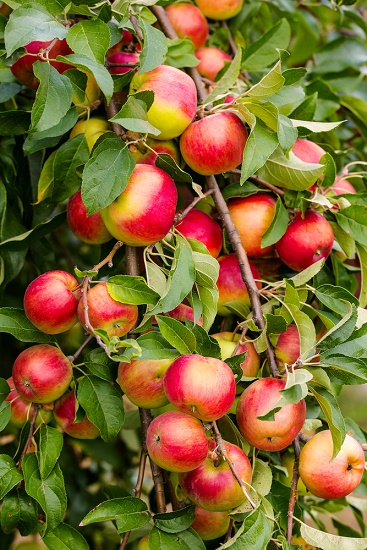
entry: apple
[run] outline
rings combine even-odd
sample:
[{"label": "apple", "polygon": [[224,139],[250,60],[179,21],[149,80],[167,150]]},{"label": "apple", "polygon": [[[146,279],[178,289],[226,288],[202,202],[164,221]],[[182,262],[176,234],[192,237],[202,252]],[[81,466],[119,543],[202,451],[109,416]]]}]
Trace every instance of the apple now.
[{"label": "apple", "polygon": [[[214,512],[219,512],[232,509],[242,504],[246,499],[244,492],[233,475],[226,461],[215,452],[216,444],[213,440],[209,440],[209,452],[205,461],[193,471],[185,473],[179,474],[179,481],[182,491],[197,505],[207,510]],[[249,491],[252,478],[252,473],[250,461],[244,452],[238,447],[228,442],[224,442],[226,452],[232,463],[234,463],[237,474],[244,483]]]},{"label": "apple", "polygon": [[[248,351],[245,359],[240,365],[243,371],[243,375],[247,377],[256,377],[260,367],[260,358],[252,342],[249,341],[240,345],[236,353],[238,355]],[[230,332],[223,332],[211,335],[218,341],[221,351],[222,359],[225,360],[231,357],[237,345],[237,343],[240,338],[239,334],[234,335]]]},{"label": "apple", "polygon": [[225,20],[233,17],[238,14],[241,10],[243,5],[243,0],[196,0],[196,4],[205,16],[211,19],[218,20]]},{"label": "apple", "polygon": [[280,366],[284,366],[286,364],[291,365],[295,363],[300,356],[300,338],[298,329],[295,324],[289,324],[286,330],[280,334],[276,345],[274,349],[275,355],[278,361],[277,361]]},{"label": "apple", "polygon": [[150,550],[149,541],[149,535],[146,535],[140,539],[138,543],[137,550]]},{"label": "apple", "polygon": [[12,548],[12,550],[47,550],[47,547],[41,542],[34,540],[30,541],[28,541],[22,542],[15,547]]},{"label": "apple", "polygon": [[[293,476],[293,471],[295,459],[293,454],[288,451],[282,455],[281,459],[281,463],[283,467],[287,469],[287,475],[283,473],[280,473],[280,480],[286,487],[291,487],[291,484]],[[297,493],[301,495],[305,495],[307,493],[307,489],[301,479],[299,478],[297,485]]]},{"label": "apple", "polygon": [[161,407],[169,403],[164,391],[163,384],[163,377],[168,368],[173,361],[172,359],[161,359],[139,360],[131,360],[129,363],[123,362],[119,363],[117,381],[123,391],[130,400],[133,403],[139,407],[148,409]]},{"label": "apple", "polygon": [[199,8],[191,4],[183,2],[169,5],[166,9],[167,16],[171,24],[179,38],[189,37],[194,45],[195,49],[199,48],[204,45],[208,37],[209,31],[207,20]]},{"label": "apple", "polygon": [[38,344],[24,350],[15,360],[12,371],[12,376],[15,388],[23,399],[37,403],[49,403],[56,400],[64,394],[68,387],[73,377],[73,372],[72,365],[67,357],[56,347],[46,344]]},{"label": "apple", "polygon": [[81,439],[96,439],[100,434],[99,430],[88,418],[86,414],[82,420],[78,422],[74,422],[77,409],[77,403],[74,391],[69,391],[55,402],[54,413],[55,418],[60,427],[70,436]]},{"label": "apple", "polygon": [[217,75],[225,65],[225,61],[231,62],[232,58],[226,53],[222,50],[218,48],[214,47],[205,47],[197,50],[195,54],[199,61],[199,63],[196,68],[201,76],[205,77],[214,82]]},{"label": "apple", "polygon": [[[180,320],[181,321],[185,321],[186,319],[192,322],[194,322],[194,313],[192,307],[185,304],[179,304],[177,307],[170,311],[166,313],[166,315],[174,319]],[[198,325],[202,326],[202,317],[200,317],[197,322]]]},{"label": "apple", "polygon": [[197,418],[179,411],[170,411],[162,414],[155,418],[150,424],[147,431],[147,449],[150,457],[157,465],[169,471],[176,472],[187,472],[195,469],[205,460],[208,452],[208,441],[202,424]]},{"label": "apple", "polygon": [[70,198],[67,205],[67,218],[68,224],[72,232],[82,241],[88,244],[99,245],[107,242],[112,239],[112,235],[108,231],[104,223],[99,211],[87,217],[87,212],[81,196],[81,190],[80,190]]},{"label": "apple", "polygon": [[108,121],[101,117],[91,117],[85,120],[81,120],[77,122],[73,128],[70,133],[70,139],[84,132],[86,139],[87,143],[90,151],[92,151],[94,145],[100,136],[109,130],[109,125]]},{"label": "apple", "polygon": [[[129,64],[137,64],[139,61],[139,55],[135,53],[125,52],[120,51],[110,54],[107,58],[107,62],[108,69],[111,74],[124,74],[134,69],[133,67],[113,66],[116,64],[122,64],[120,65]],[[109,66],[108,64],[113,64]]]},{"label": "apple", "polygon": [[[11,390],[5,400],[11,403],[10,413],[12,422],[16,427],[21,428],[26,424],[27,420],[31,419],[34,405],[29,401],[27,401],[21,397],[15,388],[12,376],[6,380]],[[42,423],[47,423],[51,421],[53,416],[52,411],[41,408],[38,413],[36,421],[36,426]]]},{"label": "apple", "polygon": [[[91,105],[100,98],[101,92],[96,80],[93,75],[87,73],[87,81],[85,90],[84,99],[80,102],[76,95],[72,95],[72,102],[79,107],[87,107]],[[83,109],[78,109],[79,112],[83,112]]]},{"label": "apple", "polygon": [[[114,336],[121,337],[125,335],[132,329],[136,322],[138,317],[138,306],[125,304],[119,302],[112,299],[107,290],[106,283],[102,282],[92,287],[87,293],[88,314],[90,323],[93,329],[101,329],[105,331],[110,339]],[[90,332],[90,328],[86,327],[84,307],[83,299],[81,299],[78,306],[78,317],[81,324],[87,332]]]},{"label": "apple", "polygon": [[177,358],[168,368],[165,374],[163,382],[165,392],[170,402],[180,410],[207,422],[219,419],[229,411],[234,401],[236,393],[236,385],[233,373],[229,366],[221,360],[210,357],[205,357],[198,354],[189,354]]},{"label": "apple", "polygon": [[296,271],[302,271],[322,258],[327,258],[331,252],[334,240],[334,236],[332,228],[328,221],[319,213],[313,210],[307,210],[302,218],[302,211],[298,211],[291,222],[282,238],[276,243],[275,247],[279,257],[287,266]]},{"label": "apple", "polygon": [[238,401],[236,415],[238,427],[243,436],[250,444],[259,449],[267,451],[278,451],[283,449],[290,445],[301,429],[306,418],[306,405],[304,400],[283,406],[274,416],[274,420],[261,420],[258,417],[266,414],[277,402],[281,397],[280,391],[284,390],[286,383],[284,380],[272,378],[262,378],[250,384],[243,393]]},{"label": "apple", "polygon": [[126,29],[122,29],[122,36],[120,40],[110,48],[109,48],[107,52],[107,56],[111,55],[112,53],[121,51],[125,46],[129,46],[132,44],[133,40],[133,35]]},{"label": "apple", "polygon": [[204,244],[211,255],[215,258],[217,258],[222,248],[223,242],[221,226],[210,216],[201,210],[191,209],[180,222],[176,224],[176,228],[182,235],[188,239],[194,239]]},{"label": "apple", "polygon": [[195,519],[191,526],[191,528],[195,530],[204,541],[209,540],[213,540],[226,534],[228,530],[230,522],[230,518],[227,511],[211,512],[199,506],[195,506]]},{"label": "apple", "polygon": [[311,493],[316,496],[325,499],[336,499],[344,497],[354,491],[361,481],[364,472],[365,464],[364,452],[361,445],[352,437],[347,435],[337,456],[332,460],[333,448],[333,443],[330,430],[324,430],[313,436],[304,446],[301,451],[299,459],[299,471],[302,481]]},{"label": "apple", "polygon": [[27,288],[24,297],[24,309],[28,318],[38,329],[47,334],[57,334],[69,330],[77,321],[77,309],[79,300],[81,295],[79,283],[74,276],[67,272],[59,270],[55,270],[44,273],[32,281]]},{"label": "apple", "polygon": [[[235,254],[227,254],[229,255],[222,256],[218,259],[219,265],[219,275],[217,285],[219,293],[218,306],[218,314],[222,316],[228,316],[233,312],[225,305],[230,302],[237,302],[242,303],[250,307],[251,304],[246,285],[243,281],[238,260]],[[250,262],[250,266],[252,274],[256,282],[257,287],[260,289],[263,286],[260,280],[260,275],[256,267]]]},{"label": "apple", "polygon": [[231,200],[228,206],[231,218],[239,233],[242,244],[249,256],[255,258],[267,256],[271,254],[274,250],[274,245],[263,247],[261,245],[261,240],[271,224],[275,215],[276,207],[276,202],[273,197],[267,194],[259,193],[243,198],[239,198]]},{"label": "apple", "polygon": [[189,167],[199,174],[204,175],[219,174],[236,168],[242,161],[243,153],[247,140],[248,134],[246,129],[240,118],[233,113],[227,111],[223,111],[205,117],[192,123],[183,133],[180,140],[180,148],[182,156]]},{"label": "apple", "polygon": [[292,148],[292,153],[297,157],[304,162],[309,163],[313,163],[318,164],[321,158],[326,152],[324,149],[315,143],[306,139],[297,139],[294,144]]},{"label": "apple", "polygon": [[179,149],[174,140],[158,140],[147,137],[146,144],[156,152],[152,151],[142,143],[138,145],[131,144],[129,147],[130,152],[138,164],[145,164],[154,165],[158,154],[169,154],[177,164],[180,164],[180,156]]},{"label": "apple", "polygon": [[343,178],[338,179],[338,177],[335,182],[329,189],[333,191],[336,195],[349,194],[356,194],[356,191],[352,184],[351,184],[347,179]]},{"label": "apple", "polygon": [[115,201],[101,211],[102,218],[109,232],[117,239],[131,246],[149,246],[164,238],[171,228],[174,220],[178,196],[177,189],[173,180],[168,174],[159,168],[145,164],[137,164],[134,169],[125,189]]},{"label": "apple", "polygon": [[302,550],[315,550],[315,546],[312,545],[307,543],[303,538],[304,537],[293,535],[292,539],[292,543],[293,543],[299,547],[300,546]]},{"label": "apple", "polygon": [[[37,89],[39,85],[39,81],[35,76],[33,70],[33,64],[38,60],[46,63],[46,60],[35,55],[27,55],[30,54],[37,54],[43,51],[50,45],[52,41],[43,42],[41,41],[34,41],[25,46],[27,53],[21,57],[10,67],[13,74],[21,84],[33,89]],[[49,59],[55,59],[59,55],[64,56],[73,53],[65,39],[58,40],[48,53]],[[69,64],[52,60],[50,63],[60,74],[71,68]]]},{"label": "apple", "polygon": [[160,65],[151,71],[134,75],[131,84],[131,93],[152,90],[155,94],[153,103],[147,114],[148,121],[161,132],[155,139],[164,140],[172,139],[179,136],[186,129],[193,119],[196,113],[197,103],[197,96],[195,84],[191,77],[179,69],[166,65]]}]

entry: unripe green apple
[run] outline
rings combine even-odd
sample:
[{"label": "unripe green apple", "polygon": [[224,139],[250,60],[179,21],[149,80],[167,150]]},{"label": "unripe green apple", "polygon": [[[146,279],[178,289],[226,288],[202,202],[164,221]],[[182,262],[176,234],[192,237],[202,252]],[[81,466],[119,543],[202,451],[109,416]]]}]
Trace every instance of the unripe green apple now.
[{"label": "unripe green apple", "polygon": [[108,121],[101,117],[90,117],[89,119],[83,120],[78,121],[70,133],[70,139],[84,132],[86,139],[90,152],[92,150],[94,145],[100,136],[109,130],[109,125]]},{"label": "unripe green apple", "polygon": [[[76,95],[72,95],[72,102],[79,107],[87,107],[91,105],[100,98],[101,92],[96,80],[93,75],[87,73],[87,81],[84,98],[81,102]],[[83,112],[83,109],[78,109],[79,112]]]}]

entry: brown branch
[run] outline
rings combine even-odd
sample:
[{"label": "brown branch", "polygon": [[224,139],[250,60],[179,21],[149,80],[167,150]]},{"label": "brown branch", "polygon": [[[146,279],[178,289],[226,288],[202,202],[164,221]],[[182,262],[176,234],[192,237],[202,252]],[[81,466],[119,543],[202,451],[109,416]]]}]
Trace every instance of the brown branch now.
[{"label": "brown branch", "polygon": [[130,18],[130,22],[131,22],[138,37],[140,41],[143,41],[144,38],[141,30],[138,24],[138,22],[135,16],[131,16]]},{"label": "brown branch", "polygon": [[231,517],[229,524],[229,525],[226,536],[224,542],[225,543],[229,541],[232,537],[232,533],[234,524],[234,521]]},{"label": "brown branch", "polygon": [[77,359],[86,346],[87,346],[92,339],[93,337],[93,335],[89,335],[86,339],[76,351],[72,356],[68,356],[69,361],[72,363]]},{"label": "brown branch", "polygon": [[304,443],[307,443],[311,438],[311,437],[305,434],[300,432],[298,435],[299,442],[300,441]]},{"label": "brown branch", "polygon": [[292,540],[293,520],[294,510],[297,498],[297,486],[300,475],[299,472],[299,463],[300,447],[299,438],[298,436],[293,440],[294,455],[295,457],[293,469],[293,475],[291,485],[291,491],[289,503],[288,507],[287,534],[287,542],[292,545]]},{"label": "brown branch", "polygon": [[201,197],[197,197],[182,211],[176,214],[174,224],[175,225],[182,221],[182,220],[196,205],[199,202],[204,198],[214,193],[214,191],[211,189],[206,192]]},{"label": "brown branch", "polygon": [[[158,513],[166,513],[166,506],[164,490],[164,482],[162,472],[160,468],[154,463],[150,457],[149,458],[152,473],[154,486]],[[146,432],[148,427],[152,420],[152,416],[150,410],[146,409],[139,409],[143,434],[143,438],[146,437]]]},{"label": "brown branch", "polygon": [[[117,102],[115,94],[113,94],[108,106],[105,99],[105,105],[107,116],[109,120],[113,118],[120,110]],[[121,125],[111,121],[111,126],[113,131],[121,140],[126,141],[127,137],[126,133],[124,129]]]},{"label": "brown branch", "polygon": [[177,496],[169,475],[164,469],[162,472],[163,473],[164,481],[168,489],[170,496],[173,511],[179,510],[185,506],[185,502],[178,500]]},{"label": "brown branch", "polygon": [[32,404],[32,409],[30,425],[30,430],[25,444],[19,459],[18,464],[18,469],[21,470],[22,465],[22,461],[25,455],[28,451],[34,434],[35,426],[38,414],[41,408],[41,404],[35,403]]},{"label": "brown branch", "polygon": [[127,274],[132,276],[136,276],[139,275],[139,269],[138,260],[135,247],[129,246],[127,244],[126,249],[126,260]]},{"label": "brown branch", "polygon": [[233,55],[236,55],[238,49],[235,43],[231,32],[226,22],[227,21],[222,21],[222,26],[227,30],[230,47],[232,51]]},{"label": "brown branch", "polygon": [[[273,191],[277,194],[281,196],[285,196],[285,191],[278,187],[263,179],[254,173],[253,175],[248,178],[249,180],[262,185],[268,188]],[[241,174],[241,170],[237,169],[233,169],[228,172],[231,173],[239,175]]]}]

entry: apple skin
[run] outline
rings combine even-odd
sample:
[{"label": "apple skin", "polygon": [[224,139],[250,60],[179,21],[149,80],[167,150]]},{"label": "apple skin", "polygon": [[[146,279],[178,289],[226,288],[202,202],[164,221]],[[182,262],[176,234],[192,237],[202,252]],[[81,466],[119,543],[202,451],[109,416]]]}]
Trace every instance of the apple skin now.
[{"label": "apple skin", "polygon": [[[213,440],[209,440],[209,452],[205,461],[193,471],[185,473],[179,475],[179,482],[183,492],[197,505],[209,511],[218,512],[230,510],[242,504],[246,499],[243,491],[234,477],[227,463],[221,458],[217,464],[217,455],[215,451],[216,444]],[[250,461],[244,452],[237,446],[224,441],[226,452],[235,467],[237,474],[247,486],[249,490],[252,478],[252,473]]]},{"label": "apple skin", "polygon": [[[125,52],[119,51],[111,54],[107,56],[107,62],[111,64],[124,64],[128,63],[131,64],[135,63],[135,64],[139,62],[139,55],[135,53]],[[124,74],[134,69],[132,67],[127,67],[109,66],[108,69],[111,74]]]},{"label": "apple skin", "polygon": [[277,253],[280,258],[287,266],[296,271],[302,271],[322,258],[327,258],[331,251],[334,240],[334,236],[332,228],[328,221],[319,213],[313,210],[307,210],[303,219],[301,211],[297,212],[295,216],[288,226],[286,232],[280,240],[275,245]]},{"label": "apple skin", "polygon": [[16,546],[11,549],[13,550],[47,550],[47,547],[42,543],[38,541],[35,541],[31,540],[33,541],[28,541],[22,542]]},{"label": "apple skin", "polygon": [[[186,319],[192,322],[194,322],[194,313],[192,307],[185,304],[179,304],[178,306],[166,314],[168,316],[174,319],[180,320],[181,321],[185,321]],[[202,318],[201,316],[197,322],[198,325],[202,326]]]},{"label": "apple skin", "polygon": [[219,174],[236,168],[242,161],[243,153],[247,140],[248,134],[246,129],[240,118],[233,113],[224,111],[219,113],[213,114],[194,122],[185,130],[180,139],[180,148],[182,156],[189,167],[199,174],[204,175]]},{"label": "apple skin", "polygon": [[304,446],[301,451],[299,459],[299,470],[301,478],[306,487],[314,495],[326,499],[336,499],[344,497],[352,492],[360,483],[364,472],[365,460],[364,452],[360,444],[352,437],[347,435],[341,448],[335,459],[331,461],[333,450],[333,444],[330,430],[324,430],[313,436]]},{"label": "apple skin", "polygon": [[304,162],[309,163],[313,163],[318,164],[321,158],[326,152],[324,149],[315,143],[306,139],[297,139],[294,144],[292,148],[292,153],[297,157]]},{"label": "apple skin", "polygon": [[[38,79],[34,76],[33,65],[37,60],[44,62],[47,62],[45,60],[34,55],[28,55],[26,54],[21,57],[10,67],[13,74],[20,83],[32,89],[37,89],[39,85]],[[66,55],[74,53],[73,52],[68,45],[65,39],[57,41],[55,45],[51,49],[49,53],[49,58],[54,59],[59,55],[65,56]],[[52,41],[43,42],[41,41],[34,41],[25,46],[26,51],[30,54],[38,54],[40,51],[45,49]],[[52,61],[50,63],[60,74],[72,68],[70,65],[62,62]]]},{"label": "apple skin", "polygon": [[37,403],[49,403],[56,400],[64,394],[68,387],[73,377],[73,372],[72,365],[66,356],[57,348],[47,344],[38,344],[26,349],[18,356],[13,365],[12,374],[14,385],[19,394],[23,399]]},{"label": "apple skin", "polygon": [[176,164],[180,164],[180,156],[179,149],[174,140],[158,140],[148,137],[146,142],[155,152],[152,151],[144,146],[144,144],[140,144],[141,151],[136,145],[130,145],[129,148],[130,152],[138,164],[145,164],[154,165],[158,154],[168,154],[175,160]]},{"label": "apple skin", "polygon": [[152,460],[159,466],[169,471],[176,472],[187,472],[195,469],[206,459],[208,451],[208,441],[203,427],[200,421],[192,416],[178,411],[170,411],[162,414],[155,418],[150,424],[147,431],[147,450]]},{"label": "apple skin", "polygon": [[229,366],[221,360],[209,357],[204,357],[198,354],[189,354],[177,358],[167,369],[163,382],[165,392],[170,402],[180,410],[207,422],[219,419],[229,411],[234,401],[236,393],[236,385],[233,373]]},{"label": "apple skin", "polygon": [[[243,375],[247,377],[256,377],[260,367],[260,357],[256,351],[254,346],[250,341],[240,345],[237,351],[236,356],[247,351],[246,359],[240,365],[243,371]],[[240,335],[236,334],[233,339],[233,334],[230,332],[224,332],[211,335],[213,337],[218,341],[221,351],[222,359],[225,360],[232,356],[238,341],[240,339]]]},{"label": "apple skin", "polygon": [[66,331],[73,327],[77,320],[77,308],[81,293],[79,289],[79,284],[73,275],[67,272],[59,270],[55,270],[44,273],[32,281],[27,288],[24,297],[24,309],[28,318],[38,329],[47,334],[58,334]]},{"label": "apple skin", "polygon": [[194,239],[204,244],[213,258],[217,258],[222,248],[223,242],[221,226],[210,216],[201,210],[191,209],[186,215],[181,222],[176,224],[176,229],[185,237],[189,239]]},{"label": "apple skin", "polygon": [[195,506],[195,519],[191,526],[191,528],[195,530],[204,541],[209,540],[213,540],[226,534],[228,530],[230,522],[230,518],[227,511],[219,512],[212,512],[198,506]]},{"label": "apple skin", "polygon": [[[33,410],[33,405],[32,403],[21,398],[14,385],[12,377],[9,377],[7,382],[11,390],[5,400],[6,401],[11,403],[11,420],[14,425],[19,428],[22,428],[31,417]],[[38,413],[36,421],[36,426],[42,423],[48,424],[52,419],[53,415],[52,411],[41,408]]]},{"label": "apple skin", "polygon": [[[235,254],[228,254],[230,255],[221,256],[218,260],[220,266],[217,286],[219,291],[218,308],[218,314],[222,316],[227,316],[232,313],[230,309],[225,306],[226,303],[234,301],[242,303],[249,306],[251,305],[249,295],[245,283],[243,282],[240,267],[237,258]],[[256,267],[250,262],[251,271],[256,282],[257,287],[261,290],[262,282],[257,280],[260,279],[260,275]]]},{"label": "apple skin", "polygon": [[203,14],[207,17],[211,19],[218,20],[225,20],[233,17],[241,11],[243,3],[243,0],[196,0],[197,5]]},{"label": "apple skin", "polygon": [[349,194],[356,194],[356,191],[352,184],[346,179],[342,178],[338,179],[336,179],[335,183],[328,189],[332,190],[336,195]]},{"label": "apple skin", "polygon": [[199,8],[191,4],[185,2],[168,5],[165,10],[168,18],[171,24],[179,38],[189,37],[194,44],[194,48],[197,49],[204,45],[208,37],[209,31],[207,20]]},{"label": "apple skin", "polygon": [[163,384],[163,378],[168,368],[173,361],[172,359],[152,359],[150,360],[133,360],[129,363],[123,362],[119,363],[117,382],[130,401],[139,407],[149,409],[161,407],[169,403],[164,391]]},{"label": "apple skin", "polygon": [[[102,329],[108,334],[109,339],[114,336],[121,337],[125,335],[132,329],[136,322],[138,317],[138,310],[137,306],[120,303],[111,298],[107,290],[106,283],[101,282],[91,288],[87,293],[87,299],[89,320],[93,329]],[[78,315],[79,321],[85,330],[89,332],[85,325],[85,321],[83,299],[81,299],[78,306]]]},{"label": "apple skin", "polygon": [[149,541],[149,535],[146,535],[140,539],[138,543],[137,550],[150,550]]},{"label": "apple skin", "polygon": [[174,220],[178,196],[177,189],[173,180],[167,173],[157,167],[144,164],[137,164],[134,169],[125,189],[115,201],[101,211],[102,218],[109,232],[117,239],[131,246],[148,246],[164,238],[171,228]]},{"label": "apple skin", "polygon": [[239,233],[241,240],[243,246],[250,257],[257,258],[270,255],[274,250],[274,245],[263,247],[261,245],[261,239],[271,224],[275,214],[276,208],[276,202],[270,195],[259,193],[244,198],[240,198],[231,200],[228,206],[232,220]]},{"label": "apple skin", "polygon": [[274,349],[275,355],[277,359],[278,365],[282,366],[286,363],[289,365],[293,365],[300,356],[300,338],[297,326],[294,324],[289,324],[285,332],[281,333],[278,338],[277,343]]},{"label": "apple skin", "polygon": [[89,119],[83,120],[78,121],[73,128],[70,133],[70,140],[77,135],[84,133],[86,138],[87,143],[90,151],[92,151],[94,145],[100,136],[109,130],[109,122],[101,117],[90,117]]},{"label": "apple skin", "polygon": [[[79,107],[86,107],[91,105],[100,98],[101,92],[96,80],[93,75],[87,73],[87,82],[85,90],[85,95],[83,100],[80,102],[76,95],[72,95],[72,102]],[[78,108],[78,112],[83,112],[83,109]]]},{"label": "apple skin", "polygon": [[100,212],[87,216],[87,212],[81,196],[81,190],[80,190],[70,198],[67,205],[67,218],[68,224],[72,232],[82,241],[88,244],[97,245],[105,243],[112,239],[112,235],[108,231],[102,219]]},{"label": "apple skin", "polygon": [[133,93],[148,90],[152,90],[155,94],[154,100],[153,104],[147,113],[148,121],[161,132],[155,139],[162,140],[172,139],[179,136],[186,129],[193,119],[196,113],[197,103],[196,87],[192,79],[185,73],[177,68],[165,65],[161,65],[150,71],[134,76],[131,83],[131,92]]},{"label": "apple skin", "polygon": [[113,53],[118,52],[122,50],[124,46],[128,46],[132,43],[133,39],[133,35],[126,29],[122,29],[122,37],[119,42],[118,41],[115,45],[108,49],[107,53],[107,57]]},{"label": "apple skin", "polygon": [[60,427],[70,436],[80,439],[96,439],[100,434],[99,430],[88,418],[86,414],[82,421],[74,423],[76,412],[76,403],[77,405],[75,394],[73,391],[72,391],[66,393],[55,402],[54,413],[55,418]]},{"label": "apple skin", "polygon": [[224,66],[226,61],[232,62],[232,58],[226,53],[222,50],[218,48],[212,47],[205,47],[197,50],[195,54],[199,61],[199,63],[196,68],[201,76],[205,77],[212,81],[215,81],[216,76]]},{"label": "apple skin", "polygon": [[[293,474],[293,470],[295,459],[293,454],[288,451],[282,455],[281,460],[281,465],[287,469],[288,474],[286,475],[282,473],[280,475],[280,480],[286,487],[291,487],[291,485]],[[297,493],[301,495],[306,495],[307,491],[306,487],[300,478],[299,479],[297,485]]]},{"label": "apple skin", "polygon": [[273,378],[263,378],[254,382],[248,386],[239,399],[236,412],[237,424],[240,431],[243,436],[250,444],[259,449],[267,451],[278,451],[283,449],[290,445],[301,429],[306,418],[306,405],[303,399],[299,403],[283,406],[274,416],[274,420],[264,421],[256,417],[266,414],[269,410],[281,397],[280,391],[285,389],[286,381]]}]

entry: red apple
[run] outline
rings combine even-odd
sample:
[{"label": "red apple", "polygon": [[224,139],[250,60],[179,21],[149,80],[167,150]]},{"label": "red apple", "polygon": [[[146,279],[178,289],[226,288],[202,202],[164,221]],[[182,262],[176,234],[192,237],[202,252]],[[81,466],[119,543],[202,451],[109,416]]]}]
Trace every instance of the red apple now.
[{"label": "red apple", "polygon": [[162,414],[157,417],[150,423],[147,433],[147,446],[148,452],[152,460],[159,466],[167,470],[174,472],[187,472],[193,470],[199,466],[206,458],[208,450],[208,441],[203,427],[200,421],[192,416],[178,411],[170,411]]},{"label": "red apple", "polygon": [[281,397],[280,391],[285,389],[286,382],[284,380],[272,378],[262,378],[252,383],[245,390],[238,401],[236,414],[238,427],[242,435],[250,444],[259,449],[267,451],[278,451],[283,449],[290,445],[301,429],[306,418],[306,405],[303,399],[297,403],[283,406],[274,416],[274,420],[260,420],[258,417],[266,414]]},{"label": "red apple", "polygon": [[[31,419],[34,405],[29,401],[27,401],[21,397],[15,388],[13,379],[12,376],[6,380],[11,390],[5,400],[6,401],[11,403],[11,421],[16,427],[21,428],[26,424],[27,420]],[[41,408],[38,413],[36,421],[36,426],[42,423],[46,423],[50,422],[53,416],[52,411]]]},{"label": "red apple", "polygon": [[[246,496],[233,475],[226,461],[219,457],[215,451],[216,444],[213,440],[209,440],[209,452],[205,461],[193,471],[185,473],[179,475],[179,483],[184,493],[197,505],[207,510],[214,512],[226,511],[234,508],[240,505],[246,500]],[[234,464],[237,473],[249,491],[252,478],[252,473],[250,461],[244,452],[237,446],[227,442],[224,442],[227,455]]]},{"label": "red apple", "polygon": [[165,374],[163,383],[165,392],[170,402],[180,410],[208,422],[219,419],[229,411],[234,401],[236,393],[235,379],[232,371],[228,365],[221,360],[209,357],[204,357],[198,354],[190,354],[179,357],[172,363]]},{"label": "red apple", "polygon": [[[189,306],[184,304],[179,304],[178,306],[166,314],[168,316],[174,319],[180,320],[181,321],[185,321],[186,319],[192,322],[194,322],[194,313],[192,307]],[[202,326],[202,318],[201,316],[197,322],[198,325]]]},{"label": "red apple", "polygon": [[138,146],[133,144],[128,147],[137,164],[145,164],[154,165],[158,154],[167,154],[171,156],[177,164],[180,164],[180,156],[179,149],[174,140],[158,140],[148,137],[146,141],[147,145],[155,151],[151,150],[142,143]]},{"label": "red apple", "polygon": [[233,113],[227,111],[210,115],[191,124],[182,135],[180,141],[180,151],[187,165],[199,174],[204,175],[219,174],[236,168],[242,161],[243,153],[247,140],[248,135],[245,127],[240,118]]},{"label": "red apple", "polygon": [[196,68],[201,76],[205,77],[214,82],[217,75],[224,66],[226,61],[231,62],[232,58],[226,53],[220,49],[215,47],[205,47],[197,50],[195,54],[200,61]]},{"label": "red apple", "polygon": [[296,271],[302,271],[322,258],[327,258],[331,251],[334,240],[334,236],[332,228],[328,221],[319,213],[313,210],[307,210],[302,218],[302,211],[297,212],[283,236],[276,244],[276,250],[280,258],[287,266]]},{"label": "red apple", "polygon": [[233,17],[238,14],[241,10],[243,5],[243,0],[196,0],[196,4],[205,16],[211,19],[218,20],[225,20]]},{"label": "red apple", "polygon": [[[230,302],[237,302],[242,303],[250,307],[250,300],[246,285],[243,281],[239,264],[235,254],[228,254],[230,255],[221,256],[218,260],[220,267],[217,285],[219,291],[218,308],[218,314],[222,316],[228,316],[233,312],[225,305]],[[250,268],[259,290],[262,286],[260,279],[260,275],[256,267],[250,262]]]},{"label": "red apple", "polygon": [[99,429],[88,419],[87,415],[79,422],[74,422],[77,409],[77,405],[75,393],[72,391],[66,393],[59,399],[55,402],[54,413],[55,418],[60,427],[70,436],[81,439],[94,439],[100,435]]},{"label": "red apple", "polygon": [[127,52],[118,51],[111,54],[107,56],[108,69],[111,74],[124,74],[128,72],[134,68],[132,67],[114,66],[116,65],[133,64],[137,64],[139,61],[139,55],[135,53],[131,53]]},{"label": "red apple", "polygon": [[24,297],[24,306],[25,312],[29,320],[40,330],[47,334],[57,334],[69,330],[77,321],[77,310],[78,304],[81,294],[78,282],[73,275],[64,271],[57,270],[44,273],[31,282],[27,288]]},{"label": "red apple", "polygon": [[325,150],[315,143],[306,139],[297,139],[292,148],[292,153],[297,157],[304,162],[309,163],[313,163],[318,164],[321,158],[326,152]]},{"label": "red apple", "polygon": [[177,189],[171,177],[165,172],[157,167],[144,164],[136,164],[126,188],[114,202],[101,211],[102,218],[109,232],[117,239],[131,246],[148,246],[157,242],[166,236],[173,224],[178,196]]},{"label": "red apple", "polygon": [[[254,346],[251,342],[247,342],[240,345],[236,353],[238,355],[247,352],[246,358],[240,365],[243,371],[243,375],[247,377],[256,377],[260,367],[260,358]],[[221,332],[210,336],[214,337],[218,341],[221,351],[222,359],[225,360],[231,357],[237,345],[237,343],[240,338],[239,334],[234,335],[230,332]]]},{"label": "red apple", "polygon": [[82,241],[88,244],[100,245],[112,239],[112,235],[108,231],[102,219],[100,212],[87,216],[87,212],[81,196],[81,192],[80,190],[70,198],[67,205],[67,220],[70,228],[75,235]]},{"label": "red apple", "polygon": [[14,385],[20,396],[25,399],[37,403],[48,403],[54,401],[63,395],[67,389],[72,379],[73,375],[72,365],[68,359],[58,348],[45,344],[39,344],[26,349],[17,358],[14,363],[12,373]]},{"label": "red apple", "polygon": [[243,198],[238,198],[231,201],[228,206],[232,220],[238,231],[243,245],[248,255],[253,258],[268,256],[274,251],[274,245],[263,247],[261,245],[261,239],[268,229],[272,222],[276,211],[276,202],[270,195],[259,193]]},{"label": "red apple", "polygon": [[[119,302],[112,299],[107,290],[106,283],[101,282],[91,288],[87,293],[88,315],[90,324],[93,329],[102,329],[108,334],[109,339],[114,336],[121,337],[127,334],[133,327],[137,321],[138,313],[138,306],[125,304]],[[78,313],[79,321],[88,333],[91,329],[86,326],[83,298],[81,299],[78,306]]]},{"label": "red apple", "polygon": [[330,430],[324,430],[313,436],[304,446],[301,451],[299,459],[299,471],[302,481],[310,492],[318,497],[326,499],[336,499],[344,497],[354,491],[361,481],[364,472],[365,462],[364,452],[360,444],[352,437],[347,435],[341,448],[336,457],[332,461],[333,449],[333,442]]},{"label": "red apple", "polygon": [[199,48],[204,45],[208,37],[209,29],[207,20],[198,7],[188,3],[180,2],[178,3],[169,5],[166,9],[167,16],[171,24],[179,38],[189,37],[194,45],[195,49]]},{"label": "red apple", "polygon": [[230,522],[230,518],[227,511],[219,512],[213,512],[206,510],[199,506],[195,506],[195,519],[191,526],[191,528],[195,530],[203,540],[212,540],[220,537],[226,534],[228,530]]},{"label": "red apple", "polygon": [[182,220],[176,225],[176,229],[185,237],[189,239],[194,239],[203,243],[214,258],[217,258],[222,248],[223,241],[221,228],[217,222],[210,216],[201,210],[191,209]]},{"label": "red apple", "polygon": [[348,194],[356,194],[356,191],[352,184],[346,179],[342,178],[338,179],[338,177],[335,182],[329,189],[335,191],[333,192],[337,195]]},{"label": "red apple", "polygon": [[126,29],[122,29],[122,37],[119,42],[118,41],[115,45],[108,49],[107,53],[107,57],[113,53],[121,51],[123,47],[128,46],[132,43],[133,39],[133,35]]},{"label": "red apple", "polygon": [[294,324],[289,324],[285,332],[282,332],[279,336],[277,343],[274,349],[275,355],[277,359],[280,366],[284,366],[285,363],[292,366],[300,356],[300,338],[297,326]]}]

